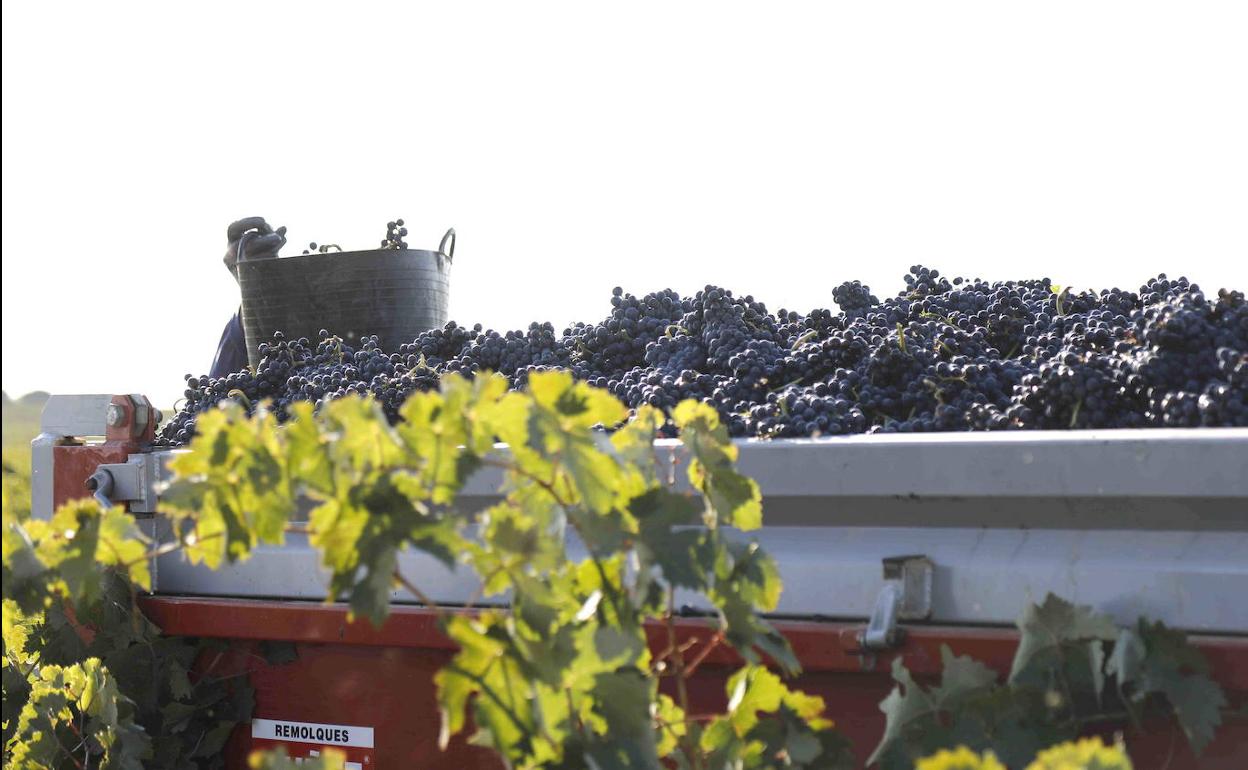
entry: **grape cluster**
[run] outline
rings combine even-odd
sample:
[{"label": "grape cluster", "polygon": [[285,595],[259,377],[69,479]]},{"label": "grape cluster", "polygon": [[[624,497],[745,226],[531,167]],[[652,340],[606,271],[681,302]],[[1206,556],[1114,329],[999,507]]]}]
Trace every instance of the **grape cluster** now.
[{"label": "grape cluster", "polygon": [[833,289],[832,294],[833,300],[846,315],[859,316],[864,314],[866,310],[879,304],[879,300],[870,293],[869,287],[856,280],[845,282]]},{"label": "grape cluster", "polygon": [[331,249],[340,252],[342,251],[341,247],[336,244],[327,244],[319,245],[315,242],[310,242],[308,248],[302,251],[302,255],[308,255],[314,253],[329,253]]},{"label": "grape cluster", "polygon": [[[1074,292],[1052,286],[1048,279],[996,282],[944,277],[936,270],[914,265],[900,294],[880,301],[860,282],[846,282],[832,290],[840,310],[768,311],[763,303],[711,285],[685,298],[669,289],[638,297],[615,288],[608,317],[598,323],[577,323],[557,334],[550,323],[532,323],[528,329],[503,332],[454,324],[425,332],[393,353],[381,350],[373,336],[354,349],[324,329],[317,340],[276,338],[262,346],[259,366],[221,378],[187,377],[184,404],[159,435],[161,445],[181,445],[194,435],[196,415],[230,398],[250,409],[267,400],[280,420],[296,400],[319,404],[356,393],[374,396],[394,421],[410,393],[436,388],[442,374],[496,371],[521,388],[533,372],[566,368],[578,379],[609,390],[633,409],[645,404],[668,410],[689,397],[714,406],[733,436],[800,437],[857,433],[1027,429],[1248,426],[1248,302],[1240,291],[1223,290],[1210,297],[1184,278],[1154,277],[1136,291]],[[391,237],[402,238],[402,220],[390,224]]]},{"label": "grape cluster", "polygon": [[[380,243],[380,249],[407,249],[408,245],[404,239],[409,233],[402,218],[387,222],[386,236]],[[329,244],[319,245],[315,242],[311,242],[302,252],[303,256],[318,253],[328,253],[331,249],[341,252],[341,247],[336,244]]]},{"label": "grape cluster", "polygon": [[387,231],[385,239],[382,240],[380,246],[383,249],[407,249],[408,245],[403,239],[407,236],[408,231],[402,218],[387,222]]}]

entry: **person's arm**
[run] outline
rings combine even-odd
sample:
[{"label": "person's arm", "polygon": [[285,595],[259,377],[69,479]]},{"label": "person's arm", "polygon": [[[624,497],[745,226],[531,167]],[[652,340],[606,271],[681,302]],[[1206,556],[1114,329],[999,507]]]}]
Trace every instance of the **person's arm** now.
[{"label": "person's arm", "polygon": [[[234,222],[227,229],[228,246],[223,262],[232,275],[238,280],[237,265],[239,261],[276,258],[285,241],[286,227],[272,228],[260,217],[249,217]],[[247,349],[240,309],[224,328],[210,371],[210,377],[219,378],[246,368],[248,361]]]}]

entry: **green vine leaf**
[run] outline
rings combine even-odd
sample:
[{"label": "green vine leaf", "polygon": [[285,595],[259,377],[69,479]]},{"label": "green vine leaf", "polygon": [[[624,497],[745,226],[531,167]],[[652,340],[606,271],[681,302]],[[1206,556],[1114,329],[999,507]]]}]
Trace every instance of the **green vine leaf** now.
[{"label": "green vine leaf", "polygon": [[[867,761],[868,766],[889,756],[888,768],[907,766],[928,749],[931,738],[946,732],[941,719],[941,715],[976,697],[989,694],[997,681],[997,674],[982,664],[966,656],[955,656],[947,645],[941,645],[943,669],[940,683],[929,690],[916,683],[900,658],[893,658],[892,675],[897,685],[879,706],[885,715],[886,725],[881,740]],[[925,734],[916,747],[912,745],[915,732]]]},{"label": "green vine leaf", "polygon": [[758,711],[770,712],[778,709],[785,693],[785,689],[779,678],[761,666],[754,665],[742,668],[728,680],[727,687],[729,697],[727,708],[729,722],[738,736],[743,735],[758,723]]},{"label": "green vine leaf", "polygon": [[529,379],[535,410],[532,420],[536,425],[545,452],[562,465],[577,499],[583,500],[591,512],[602,514],[610,511],[615,505],[622,481],[620,468],[612,457],[599,449],[597,438],[589,429],[596,424],[614,425],[628,416],[623,404],[606,392],[573,380],[569,372],[536,373]]},{"label": "green vine leaf", "polygon": [[1099,670],[1103,659],[1101,652],[1090,653],[1091,648],[1116,638],[1118,632],[1112,620],[1107,616],[1096,613],[1089,607],[1075,605],[1049,593],[1042,604],[1029,606],[1018,624],[1021,634],[1020,645],[1015,656],[1009,679],[1014,685],[1027,682],[1047,685],[1048,678],[1043,672],[1056,663],[1070,669],[1072,674],[1095,683],[1104,682]]},{"label": "green vine leaf", "polygon": [[700,737],[701,747],[711,755],[711,766],[718,766],[719,758],[735,755],[748,767],[852,768],[854,761],[847,742],[834,731],[832,723],[823,717],[825,705],[821,698],[790,689],[775,674],[760,666],[750,665],[739,670],[727,681],[728,705],[727,715],[714,720]]},{"label": "green vine leaf", "polygon": [[694,499],[657,487],[629,501],[629,510],[638,522],[639,554],[643,564],[656,566],[670,585],[704,592],[709,587],[714,568],[714,546],[706,531],[695,527],[699,522],[699,507]]},{"label": "green vine leaf", "polygon": [[713,529],[720,524],[735,527],[744,531],[756,529],[762,525],[761,493],[756,482],[735,470],[738,449],[731,441],[715,410],[706,404],[690,400],[680,403],[673,411],[673,419],[681,432],[682,441],[693,455],[688,471],[690,483],[704,495],[707,507],[705,524]]},{"label": "green vine leaf", "polygon": [[[150,738],[133,720],[133,702],[120,693],[116,681],[98,658],[88,658],[80,664],[66,667],[51,665],[41,666],[17,725],[16,734],[31,737],[13,745],[5,761],[13,767],[58,767],[67,752],[79,766],[97,765],[120,770],[143,770],[142,760],[150,753]],[[90,740],[75,739],[75,731]]]},{"label": "green vine leaf", "polygon": [[319,757],[291,759],[287,754],[284,748],[279,748],[264,752],[253,752],[248,758],[248,767],[252,770],[344,770],[346,756],[342,751],[331,748],[323,749]]},{"label": "green vine leaf", "polygon": [[943,709],[948,708],[969,695],[977,694],[997,684],[998,676],[992,669],[968,656],[956,656],[947,645],[941,645],[942,675],[940,684],[931,690],[932,701],[936,708]]},{"label": "green vine leaf", "polygon": [[589,756],[593,766],[604,768],[649,768],[660,769],[657,735],[650,717],[651,704],[657,695],[655,682],[636,668],[623,667],[614,671],[601,673],[596,676],[591,694],[595,713],[602,719],[605,730],[590,743]]},{"label": "green vine leaf", "polygon": [[304,491],[323,497],[333,496],[334,490],[333,471],[327,450],[329,438],[324,435],[315,421],[313,406],[306,402],[297,402],[290,405],[291,418],[286,423],[284,436],[287,454],[287,474],[302,488],[296,491]]},{"label": "green vine leaf", "polygon": [[1222,689],[1209,677],[1208,663],[1197,649],[1188,644],[1185,633],[1167,627],[1161,622],[1151,623],[1141,620],[1134,629],[1125,629],[1120,633],[1114,652],[1107,665],[1107,672],[1117,678],[1119,690],[1137,712],[1152,695],[1161,694],[1168,702],[1194,751],[1198,754],[1208,745],[1221,721],[1221,712],[1228,704]]}]

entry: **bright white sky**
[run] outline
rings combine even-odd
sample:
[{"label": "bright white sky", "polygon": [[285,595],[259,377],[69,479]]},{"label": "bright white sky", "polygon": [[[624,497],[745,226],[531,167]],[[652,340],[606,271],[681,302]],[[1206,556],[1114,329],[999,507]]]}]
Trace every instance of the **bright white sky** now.
[{"label": "bright white sky", "polygon": [[502,328],[603,318],[614,284],[637,293],[668,287],[685,292],[713,282],[791,309],[828,306],[833,285],[856,277],[891,295],[912,262],[993,279],[1043,277],[1078,287],[1137,286],[1156,272],[1184,273],[1208,288],[1248,286],[1248,6],[1242,3],[628,3],[258,3],[12,2],[3,5],[3,388],[8,392],[143,392],[168,405],[180,394],[182,374],[207,371],[223,325],[238,304],[238,289],[220,262],[228,222],[253,213],[290,228],[286,254],[297,254],[309,239],[365,249],[381,239],[387,219],[406,217],[413,247],[432,248],[449,225],[462,237],[452,278],[452,318]]}]

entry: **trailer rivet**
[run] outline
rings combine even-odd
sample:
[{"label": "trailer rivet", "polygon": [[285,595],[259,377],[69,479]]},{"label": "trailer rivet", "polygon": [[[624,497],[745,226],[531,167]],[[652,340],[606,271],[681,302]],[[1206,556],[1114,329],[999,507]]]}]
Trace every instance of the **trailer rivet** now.
[{"label": "trailer rivet", "polygon": [[119,404],[111,404],[107,407],[106,416],[106,421],[109,427],[119,427],[124,424],[125,418],[125,411]]}]

